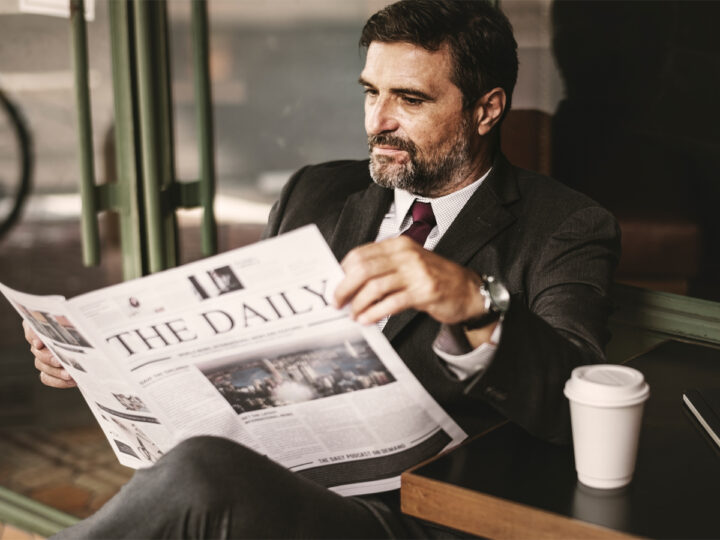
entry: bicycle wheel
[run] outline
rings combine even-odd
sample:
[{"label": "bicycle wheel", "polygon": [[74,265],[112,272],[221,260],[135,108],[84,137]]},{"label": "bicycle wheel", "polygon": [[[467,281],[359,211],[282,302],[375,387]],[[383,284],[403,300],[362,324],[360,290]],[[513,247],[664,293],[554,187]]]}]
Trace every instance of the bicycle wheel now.
[{"label": "bicycle wheel", "polygon": [[19,108],[0,89],[0,239],[4,236],[20,218],[23,205],[31,189],[31,184],[33,163],[32,140],[25,120]]}]

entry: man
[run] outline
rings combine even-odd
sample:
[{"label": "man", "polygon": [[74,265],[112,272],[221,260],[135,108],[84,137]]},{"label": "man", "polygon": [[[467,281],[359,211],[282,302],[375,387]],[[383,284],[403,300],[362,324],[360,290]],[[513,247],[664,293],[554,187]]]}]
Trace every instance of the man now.
[{"label": "man", "polygon": [[[403,0],[371,16],[363,31],[360,44],[367,47],[367,60],[359,80],[365,91],[365,120],[371,162],[340,161],[304,168],[292,176],[271,213],[266,237],[316,222],[347,274],[333,295],[337,306],[349,305],[354,318],[365,324],[379,323],[399,355],[445,410],[471,435],[507,417],[535,435],[554,441],[568,440],[568,419],[562,386],[574,365],[602,361],[610,305],[607,292],[618,255],[618,232],[614,219],[595,203],[549,179],[511,166],[499,152],[498,127],[509,107],[517,72],[516,44],[506,17],[484,2],[452,2],[440,0]],[[435,530],[400,514],[397,492],[344,499],[231,442],[215,438],[198,438],[182,443],[150,469],[138,472],[130,483],[96,515],[65,533],[68,538],[120,536],[277,537],[379,537],[432,535]],[[27,333],[44,383],[59,386],[72,384],[31,333]],[[151,503],[154,509],[152,519],[144,518]]]}]

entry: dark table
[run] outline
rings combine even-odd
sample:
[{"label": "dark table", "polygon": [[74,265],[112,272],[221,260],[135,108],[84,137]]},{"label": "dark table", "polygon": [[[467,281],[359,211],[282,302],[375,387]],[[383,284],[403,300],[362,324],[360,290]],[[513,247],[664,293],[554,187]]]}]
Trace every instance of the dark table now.
[{"label": "dark table", "polygon": [[626,363],[643,372],[652,392],[645,406],[638,456],[634,479],[628,487],[610,491],[589,488],[577,483],[571,446],[555,446],[532,437],[513,424],[506,423],[403,475],[401,495],[403,511],[426,520],[473,534],[494,538],[554,538],[565,537],[604,538],[638,536],[658,538],[720,538],[720,451],[683,405],[682,393],[687,388],[720,387],[720,349],[671,340]]}]

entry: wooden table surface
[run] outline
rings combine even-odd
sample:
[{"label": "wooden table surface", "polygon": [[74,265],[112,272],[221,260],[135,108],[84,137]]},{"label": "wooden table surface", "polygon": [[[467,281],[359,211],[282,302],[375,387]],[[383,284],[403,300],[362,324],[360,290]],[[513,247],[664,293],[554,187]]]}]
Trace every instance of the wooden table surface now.
[{"label": "wooden table surface", "polygon": [[660,538],[720,538],[720,451],[683,405],[682,393],[687,388],[720,386],[720,349],[676,341],[668,341],[627,363],[644,373],[652,394],[646,403],[635,475],[630,485],[618,490],[598,490],[586,487],[577,482],[571,446],[556,446],[532,437],[513,424],[507,423],[462,445],[454,450],[404,474],[401,489],[402,508],[405,513],[452,528],[491,538],[626,538],[634,536]]}]

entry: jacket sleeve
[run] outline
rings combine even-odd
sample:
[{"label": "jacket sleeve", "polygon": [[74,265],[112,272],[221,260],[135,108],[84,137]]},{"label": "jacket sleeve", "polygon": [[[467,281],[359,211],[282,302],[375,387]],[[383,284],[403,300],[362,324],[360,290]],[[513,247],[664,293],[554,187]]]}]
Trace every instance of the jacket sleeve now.
[{"label": "jacket sleeve", "polygon": [[563,393],[564,384],[576,365],[604,362],[604,348],[609,338],[607,323],[612,307],[609,293],[613,274],[620,254],[620,234],[615,218],[601,207],[592,207],[579,210],[567,218],[551,235],[543,247],[541,257],[529,268],[525,293],[513,295],[503,323],[502,335],[494,358],[487,370],[470,380],[465,387],[466,394],[483,399],[506,417],[535,435],[550,441],[561,443],[570,440],[569,407]]}]

